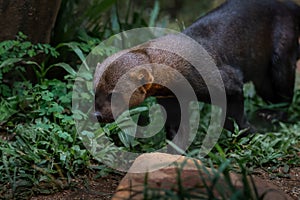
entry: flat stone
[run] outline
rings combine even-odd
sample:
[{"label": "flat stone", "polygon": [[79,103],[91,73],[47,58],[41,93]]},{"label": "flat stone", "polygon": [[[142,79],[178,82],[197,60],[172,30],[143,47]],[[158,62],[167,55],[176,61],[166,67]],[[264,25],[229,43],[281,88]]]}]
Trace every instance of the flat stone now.
[{"label": "flat stone", "polygon": [[[182,192],[186,192],[191,195],[195,195],[196,200],[200,195],[204,197],[209,195],[206,188],[213,188],[213,195],[218,198],[221,198],[222,196],[229,197],[233,194],[232,190],[226,181],[224,176],[218,174],[216,170],[204,166],[200,160],[188,158],[183,156],[174,155],[159,153],[149,153],[141,155],[137,158],[124,178],[122,179],[112,200],[122,200],[126,199],[139,200],[143,199],[145,193],[146,194],[151,195],[153,191],[161,195],[165,195],[164,190],[171,190],[178,193]],[[281,191],[278,187],[255,176],[254,181],[259,197],[265,193],[264,200],[275,200],[292,199]],[[243,185],[241,176],[239,174],[229,173],[229,174],[233,187],[238,190],[243,190]],[[146,193],[145,185],[151,190]],[[253,187],[251,193],[254,194]],[[134,173],[136,172],[144,172],[142,173]]]}]

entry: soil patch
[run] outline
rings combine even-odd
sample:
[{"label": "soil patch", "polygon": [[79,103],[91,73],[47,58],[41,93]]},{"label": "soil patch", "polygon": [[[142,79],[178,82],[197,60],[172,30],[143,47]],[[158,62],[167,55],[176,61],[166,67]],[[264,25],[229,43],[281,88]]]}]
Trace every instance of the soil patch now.
[{"label": "soil patch", "polygon": [[288,173],[285,173],[283,168],[278,168],[271,173],[267,173],[265,170],[261,169],[256,169],[255,171],[255,175],[252,176],[257,176],[277,186],[292,198],[296,200],[300,200],[300,167],[297,167],[289,169]]},{"label": "soil patch", "polygon": [[31,198],[31,200],[97,200],[110,200],[114,193],[120,181],[125,174],[110,174],[104,177],[99,178],[95,179],[97,173],[88,177],[81,176],[74,180],[75,186],[67,190],[65,190],[49,195],[39,195]]}]

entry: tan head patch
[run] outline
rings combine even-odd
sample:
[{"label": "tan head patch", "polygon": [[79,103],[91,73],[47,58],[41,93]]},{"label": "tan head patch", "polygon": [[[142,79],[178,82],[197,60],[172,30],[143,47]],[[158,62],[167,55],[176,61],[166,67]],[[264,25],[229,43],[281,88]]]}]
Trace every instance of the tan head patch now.
[{"label": "tan head patch", "polygon": [[130,73],[130,77],[133,81],[137,81],[138,83],[144,85],[141,88],[142,92],[145,93],[150,89],[154,80],[154,78],[151,73],[149,69],[143,68],[139,68],[141,69],[134,70],[134,71]]}]

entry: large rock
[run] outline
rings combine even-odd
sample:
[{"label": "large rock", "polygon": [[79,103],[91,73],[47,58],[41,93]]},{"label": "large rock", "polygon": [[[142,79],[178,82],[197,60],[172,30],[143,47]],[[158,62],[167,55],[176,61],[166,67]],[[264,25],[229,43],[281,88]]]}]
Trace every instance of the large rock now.
[{"label": "large rock", "polygon": [[[189,195],[195,195],[189,199],[197,199],[201,197],[207,197],[210,195],[219,198],[223,197],[228,198],[238,191],[243,191],[243,185],[241,176],[234,173],[228,173],[233,187],[230,187],[226,178],[215,170],[205,167],[204,166],[201,161],[180,156],[158,153],[153,153],[149,154],[144,154],[137,158],[126,176],[122,179],[112,200],[118,200],[131,199],[138,200],[143,199],[143,196],[146,192],[149,200],[153,194],[154,190],[156,194],[165,195],[165,190],[170,190],[175,193],[185,193]],[[266,200],[273,200],[290,199],[287,195],[282,192],[276,186],[266,182],[259,178],[255,178],[254,181],[259,196],[266,194],[264,198]],[[253,195],[255,194],[252,186],[248,193]],[[146,173],[133,173],[136,172],[140,172],[142,171],[150,171]],[[212,188],[210,194],[206,188]],[[145,190],[145,185],[147,185],[149,190]],[[248,180],[251,182],[249,177]],[[154,171],[153,169],[158,169]]]}]

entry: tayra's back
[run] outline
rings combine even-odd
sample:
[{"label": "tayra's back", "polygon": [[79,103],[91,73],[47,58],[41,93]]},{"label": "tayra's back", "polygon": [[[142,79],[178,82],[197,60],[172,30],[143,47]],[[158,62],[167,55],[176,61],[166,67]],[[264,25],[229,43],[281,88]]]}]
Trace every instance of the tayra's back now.
[{"label": "tayra's back", "polygon": [[256,73],[265,74],[268,70],[266,66],[270,66],[275,53],[280,53],[281,49],[280,45],[284,45],[284,48],[290,49],[297,48],[297,44],[299,35],[299,19],[300,7],[291,2],[280,2],[273,0],[229,0],[216,9],[199,19],[183,32],[197,41],[204,46],[215,59],[218,65],[227,64],[241,69],[245,75],[245,81],[252,80]]}]

